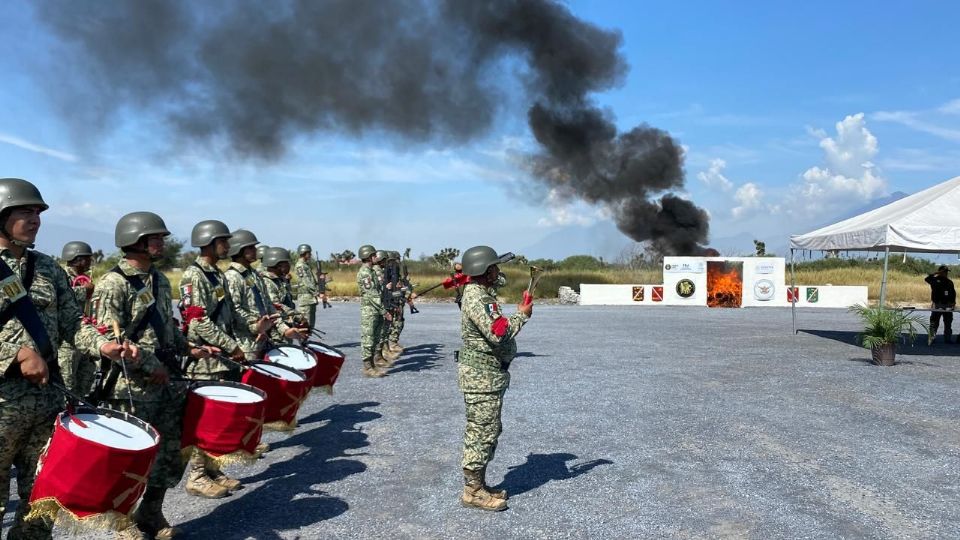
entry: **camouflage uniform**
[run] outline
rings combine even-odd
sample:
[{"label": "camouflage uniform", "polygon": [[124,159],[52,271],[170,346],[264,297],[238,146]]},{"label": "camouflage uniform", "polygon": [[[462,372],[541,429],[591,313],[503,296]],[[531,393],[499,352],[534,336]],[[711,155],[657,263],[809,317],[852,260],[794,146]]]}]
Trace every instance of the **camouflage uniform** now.
[{"label": "camouflage uniform", "polygon": [[274,306],[281,314],[282,318],[289,323],[294,322],[300,318],[300,314],[296,309],[293,298],[292,291],[289,281],[268,270],[261,270],[260,275],[265,287],[266,295]]},{"label": "camouflage uniform", "polygon": [[380,346],[383,332],[385,310],[382,304],[382,282],[375,269],[362,264],[357,275],[357,283],[361,298],[361,341],[362,357],[365,363],[369,360],[372,361],[376,352]]},{"label": "camouflage uniform", "polygon": [[464,438],[462,468],[471,471],[483,470],[494,455],[502,428],[501,415],[503,396],[510,383],[509,365],[516,353],[515,337],[529,318],[521,313],[511,315],[504,326],[495,325],[495,321],[503,317],[496,296],[496,289],[492,287],[486,288],[477,283],[470,283],[464,288],[463,305],[461,317],[463,346],[459,353],[458,384],[464,396],[467,423]]},{"label": "camouflage uniform", "polygon": [[[91,391],[96,372],[96,361],[99,356],[93,357],[82,355],[68,342],[62,342],[58,354],[58,358],[65,386],[78,395],[85,396]],[[87,288],[83,286],[73,286],[72,289],[78,304],[82,308],[83,316],[92,316],[92,306],[87,296]],[[79,276],[75,268],[68,266],[64,268],[68,278],[68,283],[72,284]]]},{"label": "camouflage uniform", "polygon": [[388,338],[388,342],[391,346],[399,343],[400,336],[403,330],[405,323],[405,306],[412,293],[413,288],[408,278],[400,278],[400,284],[404,289],[403,298],[399,309],[393,315],[393,319],[391,322]]},{"label": "camouflage uniform", "polygon": [[[32,384],[20,376],[14,359],[21,347],[37,348],[18,318],[12,317],[0,330],[0,373],[4,374],[0,379],[0,486],[9,486],[9,474],[12,464],[18,468],[17,491],[20,499],[13,525],[9,533],[9,538],[50,538],[52,525],[42,518],[24,524],[23,518],[30,511],[28,501],[34,482],[39,455],[51,435],[55,418],[64,406],[62,395],[51,387]],[[71,289],[65,272],[49,256],[33,251],[36,258],[33,282],[29,294],[47,333],[54,351],[65,341],[72,342],[81,353],[99,356],[99,348],[108,341],[90,325],[81,323],[82,312]],[[9,249],[1,249],[0,256],[19,280],[25,275],[27,257],[16,258]],[[10,302],[4,287],[0,289],[0,310],[8,308]],[[56,359],[50,359],[51,380],[55,379],[52,372],[56,369]],[[8,498],[7,493],[3,493],[3,503]]]},{"label": "camouflage uniform", "polygon": [[313,259],[306,261],[299,256],[293,268],[298,280],[297,292],[298,290],[297,305],[297,309],[306,317],[310,328],[314,327],[316,320],[316,314],[319,290],[317,282],[318,273],[316,263]]},{"label": "camouflage uniform", "polygon": [[[265,315],[271,315],[277,312],[269,298],[264,292],[266,288],[262,280],[255,270],[248,268],[237,262],[232,262],[226,272],[227,288],[234,310],[235,319],[241,325],[245,325],[245,330],[236,334],[237,340],[248,359],[258,359],[262,357],[263,347],[268,344],[256,342],[256,335],[259,319]],[[278,321],[277,325],[270,329],[268,338],[276,343],[287,342],[282,333],[290,328],[283,321]],[[262,305],[258,307],[258,300]]]},{"label": "camouflage uniform", "polygon": [[[97,320],[109,329],[116,320],[127,339],[135,339],[140,349],[140,361],[137,365],[128,364],[129,383],[123,378],[119,379],[113,392],[108,398],[112,407],[127,411],[155,427],[161,436],[160,448],[148,481],[148,487],[174,488],[183,476],[184,466],[180,451],[181,431],[186,389],[183,383],[154,384],[148,381],[154,371],[166,366],[171,376],[179,376],[175,368],[179,367],[178,355],[187,355],[189,351],[188,343],[178,328],[173,317],[171,284],[163,274],[153,269],[145,272],[134,267],[125,259],[120,259],[116,271],[107,272],[97,285],[94,302]],[[160,336],[150,323],[142,331],[138,339],[132,334],[147,314],[147,309],[155,302],[162,324]],[[136,290],[125,276],[139,278],[145,286],[143,290]],[[154,280],[157,280],[157,297],[153,298]],[[127,396],[132,396],[132,408]],[[159,358],[167,358],[167,365]]]},{"label": "camouflage uniform", "polygon": [[[238,347],[238,340],[234,336],[237,328],[249,333],[249,329],[243,324],[236,324],[232,300],[226,289],[226,277],[219,269],[198,257],[196,262],[185,269],[180,282],[181,306],[182,310],[193,305],[204,309],[204,316],[190,321],[187,330],[187,338],[194,343],[219,347],[226,355]],[[190,371],[190,375],[213,380],[239,380],[240,368],[214,357],[198,360]]]}]

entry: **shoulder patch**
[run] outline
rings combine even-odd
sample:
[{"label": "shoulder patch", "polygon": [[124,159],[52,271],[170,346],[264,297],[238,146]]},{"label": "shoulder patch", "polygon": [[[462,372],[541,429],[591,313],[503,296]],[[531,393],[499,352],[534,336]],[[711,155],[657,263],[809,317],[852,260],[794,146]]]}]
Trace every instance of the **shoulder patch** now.
[{"label": "shoulder patch", "polygon": [[[484,302],[484,308],[488,316],[495,319],[501,317],[500,309],[498,304],[496,301]],[[493,300],[491,299],[484,299],[487,300]]]},{"label": "shoulder patch", "polygon": [[180,291],[181,305],[186,306],[192,305],[193,288],[191,284],[187,283],[180,286]]}]

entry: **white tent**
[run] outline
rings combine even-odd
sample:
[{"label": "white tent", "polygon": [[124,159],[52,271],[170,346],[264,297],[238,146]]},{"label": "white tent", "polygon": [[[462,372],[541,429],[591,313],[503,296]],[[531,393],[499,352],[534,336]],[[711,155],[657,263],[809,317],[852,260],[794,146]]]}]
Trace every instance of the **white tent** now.
[{"label": "white tent", "polygon": [[885,305],[886,279],[890,251],[942,253],[947,252],[960,252],[960,176],[879,208],[805,234],[790,236],[791,262],[791,280],[793,281],[793,254],[795,249],[816,250],[884,251],[884,267],[881,285],[880,306]]}]

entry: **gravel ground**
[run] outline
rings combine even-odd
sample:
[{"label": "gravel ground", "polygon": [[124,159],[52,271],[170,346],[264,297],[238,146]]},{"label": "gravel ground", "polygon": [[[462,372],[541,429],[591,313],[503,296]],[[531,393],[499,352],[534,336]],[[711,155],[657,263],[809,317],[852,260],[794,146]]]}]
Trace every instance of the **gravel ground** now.
[{"label": "gravel ground", "polygon": [[168,517],[193,538],[452,538],[461,536],[507,538],[960,538],[958,388],[960,345],[905,348],[892,368],[869,365],[869,352],[852,344],[858,322],[843,310],[806,310],[799,313],[800,334],[792,335],[790,310],[540,306],[519,338],[520,356],[512,367],[513,382],[504,402],[504,431],[489,479],[511,492],[510,509],[499,514],[461,508],[459,458],[464,413],[452,356],[459,343],[459,314],[453,304],[422,305],[420,314],[408,315],[403,340],[408,349],[386,379],[360,378],[357,303],[338,303],[317,317],[331,342],[349,355],[334,395],[313,394],[301,410],[301,426],[291,435],[267,434],[274,450],[253,466],[228,468],[247,488],[222,501],[200,500],[173,489],[166,505]]}]

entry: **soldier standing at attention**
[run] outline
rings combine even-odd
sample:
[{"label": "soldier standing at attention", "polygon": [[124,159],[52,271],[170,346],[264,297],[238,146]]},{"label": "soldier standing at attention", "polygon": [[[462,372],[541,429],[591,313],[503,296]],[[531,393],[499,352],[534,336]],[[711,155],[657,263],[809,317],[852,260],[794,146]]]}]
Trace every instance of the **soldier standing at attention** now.
[{"label": "soldier standing at attention", "polygon": [[326,272],[323,272],[318,261],[318,285],[319,299],[324,309],[334,307],[328,302],[327,289],[327,284],[332,280]]},{"label": "soldier standing at attention", "polygon": [[[127,337],[141,347],[141,359],[136,365],[129,364],[129,380],[118,381],[114,388],[100,388],[114,408],[128,412],[154,426],[160,435],[160,447],[141,502],[133,517],[137,526],[120,532],[119,538],[141,538],[137,528],[151,538],[169,539],[181,532],[170,525],[161,511],[166,492],[180,483],[185,467],[181,458],[180,443],[185,401],[185,390],[183,382],[170,382],[170,375],[182,378],[179,355],[208,358],[212,349],[188,345],[173,316],[172,291],[168,279],[152,265],[164,254],[164,238],[170,234],[160,216],[150,212],[134,212],[121,217],[115,229],[115,244],[124,254],[115,268],[105,274],[98,285],[94,302],[97,320],[109,328],[115,320]],[[133,397],[132,409],[127,393]]]},{"label": "soldier standing at attention", "polygon": [[305,317],[309,325],[309,329],[313,329],[316,321],[316,311],[318,302],[319,290],[317,284],[317,270],[312,257],[312,247],[306,244],[301,244],[298,248],[298,259],[295,264],[294,270],[298,280],[298,287],[297,308]]},{"label": "soldier standing at attention", "polygon": [[458,383],[464,397],[466,416],[466,427],[464,436],[462,466],[465,485],[461,498],[463,505],[491,511],[505,510],[507,495],[505,491],[493,491],[487,486],[485,477],[487,465],[493,458],[502,429],[501,416],[503,397],[510,381],[509,366],[516,353],[515,337],[532,314],[532,300],[519,304],[515,314],[508,318],[502,314],[496,295],[497,289],[505,285],[505,276],[500,273],[498,264],[512,260],[513,254],[499,255],[489,246],[476,246],[467,250],[462,257],[464,272],[472,278],[464,288],[461,318],[463,347],[459,352]]},{"label": "soldier standing at attention", "polygon": [[[932,309],[937,310],[951,310],[955,308],[956,300],[956,293],[953,282],[947,276],[949,269],[946,265],[941,265],[936,272],[927,276],[925,280],[931,288]],[[928,345],[931,345],[937,333],[941,317],[944,323],[944,343],[951,343],[953,313],[949,311],[931,311],[928,339]]]},{"label": "soldier standing at attention", "polygon": [[305,318],[296,310],[291,287],[289,282],[286,278],[290,271],[290,255],[288,249],[276,248],[270,248],[264,253],[261,263],[262,268],[260,275],[266,287],[267,295],[274,306],[281,314],[284,321],[293,326],[302,327],[306,325]]},{"label": "soldier standing at attention", "polygon": [[[32,508],[28,502],[34,483],[39,455],[52,434],[55,416],[64,408],[63,396],[47,382],[62,383],[56,353],[61,343],[69,341],[81,352],[93,356],[103,355],[119,361],[121,354],[132,360],[139,358],[139,349],[128,343],[121,345],[99,334],[93,326],[82,322],[82,313],[64,272],[50,256],[31,250],[41,225],[40,214],[48,208],[35,185],[22,179],[4,178],[0,180],[0,308],[4,321],[0,327],[0,486],[8,487],[11,466],[16,465],[18,471],[17,490],[20,500],[8,537],[12,539],[46,539],[51,537],[52,523],[46,518],[23,521]],[[0,493],[0,507],[5,505],[8,495],[7,491]]]},{"label": "soldier standing at attention", "polygon": [[[66,264],[65,269],[71,287],[87,322],[91,321],[92,312],[91,301],[94,290],[94,284],[88,273],[91,267],[93,253],[90,245],[81,241],[70,241],[62,249],[61,260]],[[58,359],[60,364],[65,386],[78,395],[85,396],[89,393],[94,382],[96,371],[96,358],[81,354],[68,342],[63,342],[58,353]]]},{"label": "soldier standing at attention", "polygon": [[[180,306],[188,340],[194,343],[215,347],[223,351],[235,362],[244,362],[246,357],[236,338],[235,329],[244,327],[243,323],[236,323],[232,301],[226,289],[226,278],[217,266],[218,261],[227,257],[231,233],[223,222],[215,220],[205,220],[196,224],[191,233],[191,245],[201,251],[197,260],[183,271],[180,284]],[[201,452],[197,451],[192,456],[185,488],[188,494],[205,498],[220,498],[241,487],[240,482],[227,476]],[[188,375],[202,379],[240,381],[240,368],[217,357],[198,359]]]},{"label": "soldier standing at attention", "polygon": [[366,377],[383,377],[386,372],[375,364],[375,360],[382,361],[380,338],[385,318],[389,321],[390,315],[384,308],[382,304],[382,284],[373,267],[377,257],[377,250],[372,245],[362,245],[357,252],[362,262],[356,278],[361,300],[360,310],[361,316],[360,326],[361,330],[362,374]]}]

